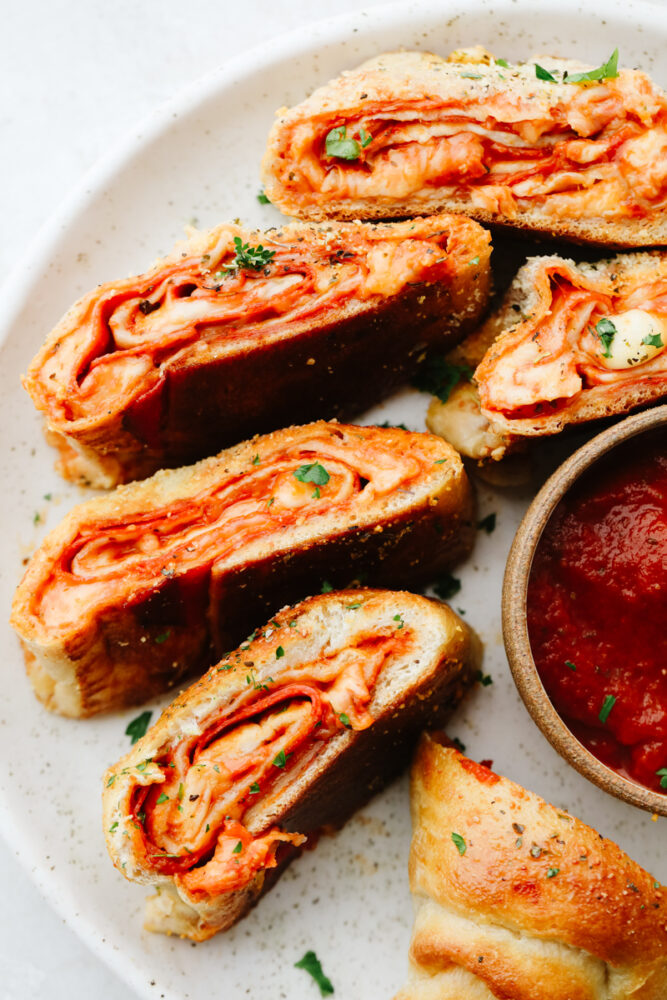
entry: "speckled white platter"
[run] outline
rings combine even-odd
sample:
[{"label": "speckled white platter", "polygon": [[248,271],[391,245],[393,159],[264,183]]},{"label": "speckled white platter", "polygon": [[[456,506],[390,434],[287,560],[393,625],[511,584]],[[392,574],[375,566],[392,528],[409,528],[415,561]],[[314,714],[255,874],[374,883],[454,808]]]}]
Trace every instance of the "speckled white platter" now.
[{"label": "speckled white platter", "polygon": [[[25,559],[45,534],[84,493],[65,486],[53,471],[53,454],[43,441],[40,424],[17,380],[49,330],[72,301],[99,281],[140,270],[182,235],[183,226],[195,218],[202,228],[239,215],[247,222],[268,225],[278,222],[278,212],[256,202],[258,164],[275,107],[296,102],[322,82],[378,52],[405,46],[446,52],[480,42],[506,58],[527,58],[536,51],[578,56],[598,65],[618,44],[622,63],[640,66],[667,84],[660,58],[667,44],[667,9],[662,6],[612,0],[513,2],[505,0],[401,4],[313,25],[244,56],[195,86],[143,126],[78,189],[7,284],[2,298],[6,323],[0,369],[4,509],[0,582],[5,617]],[[142,997],[186,1000],[319,996],[314,983],[293,965],[308,948],[317,952],[340,997],[389,998],[404,980],[411,919],[406,863],[410,835],[406,778],[378,797],[342,831],[299,859],[249,917],[229,933],[199,946],[142,932],[143,889],[124,882],[106,857],[99,815],[101,773],[129,746],[123,730],[134,712],[81,723],[48,715],[31,696],[16,638],[2,627],[3,695],[0,711],[0,827],[49,901],[99,956]],[[504,654],[500,628],[500,588],[507,550],[531,493],[503,493],[479,489],[480,517],[495,510],[499,525],[491,536],[481,533],[474,554],[459,574],[463,586],[452,602],[478,630],[486,643],[485,671],[494,682],[475,691],[449,726],[474,757],[492,758],[497,769],[574,812],[614,839],[667,882],[663,824],[589,785],[557,756],[531,721],[514,688]],[[372,415],[422,430],[426,398],[407,390]]]}]

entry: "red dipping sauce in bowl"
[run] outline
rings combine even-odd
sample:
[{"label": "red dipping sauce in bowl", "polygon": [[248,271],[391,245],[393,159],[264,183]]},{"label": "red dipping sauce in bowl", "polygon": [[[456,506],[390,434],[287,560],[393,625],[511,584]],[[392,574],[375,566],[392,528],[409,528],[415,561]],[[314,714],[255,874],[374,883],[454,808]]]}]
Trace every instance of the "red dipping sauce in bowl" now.
[{"label": "red dipping sauce in bowl", "polygon": [[533,658],[542,682],[556,710],[579,741],[607,766],[655,791],[667,793],[667,433],[663,431],[628,440],[597,462],[578,479],[555,509],[537,545],[529,578],[527,598],[527,626]]}]

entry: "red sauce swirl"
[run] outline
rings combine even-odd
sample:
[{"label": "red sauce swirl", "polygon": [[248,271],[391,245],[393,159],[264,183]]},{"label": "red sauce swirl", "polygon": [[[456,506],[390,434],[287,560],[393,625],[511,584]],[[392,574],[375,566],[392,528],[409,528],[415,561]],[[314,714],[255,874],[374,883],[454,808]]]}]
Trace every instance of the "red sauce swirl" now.
[{"label": "red sauce swirl", "polygon": [[528,627],[533,654],[540,677],[557,711],[581,743],[609,767],[652,789],[667,793],[667,434],[663,431],[622,445],[586,473],[559,504],[538,545],[531,572],[528,591]]}]

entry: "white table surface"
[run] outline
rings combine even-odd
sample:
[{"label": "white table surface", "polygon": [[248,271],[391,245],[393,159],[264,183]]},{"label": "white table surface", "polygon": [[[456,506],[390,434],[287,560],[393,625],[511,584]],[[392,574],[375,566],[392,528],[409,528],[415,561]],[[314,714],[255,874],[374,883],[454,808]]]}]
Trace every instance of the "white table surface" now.
[{"label": "white table surface", "polygon": [[[0,274],[3,278],[27,250],[35,234],[85,172],[137,122],[187,84],[221,65],[226,59],[307,21],[378,5],[358,0],[336,0],[335,7],[301,0],[187,0],[20,0],[2,5],[2,29],[0,33],[0,126],[2,133],[0,168]],[[77,1000],[84,997],[96,1000],[127,1000],[129,990],[84,947],[62,919],[48,908],[7,845],[0,841],[0,1000]]]}]

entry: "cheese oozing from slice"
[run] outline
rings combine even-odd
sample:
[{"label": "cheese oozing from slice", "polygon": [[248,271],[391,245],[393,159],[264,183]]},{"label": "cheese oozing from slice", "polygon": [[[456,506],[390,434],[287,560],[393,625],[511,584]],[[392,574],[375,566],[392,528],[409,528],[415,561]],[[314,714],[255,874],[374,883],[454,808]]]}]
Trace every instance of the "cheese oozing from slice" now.
[{"label": "cheese oozing from slice", "polygon": [[667,345],[667,320],[641,309],[631,309],[602,319],[596,326],[599,337],[601,332],[600,324],[606,320],[607,336],[600,340],[599,361],[608,370],[621,370],[631,368],[649,361],[664,350]]}]

